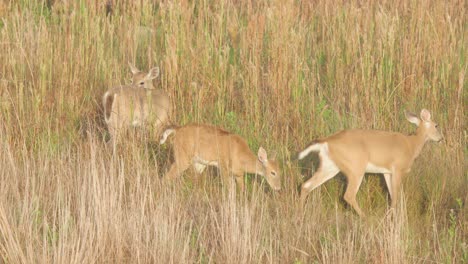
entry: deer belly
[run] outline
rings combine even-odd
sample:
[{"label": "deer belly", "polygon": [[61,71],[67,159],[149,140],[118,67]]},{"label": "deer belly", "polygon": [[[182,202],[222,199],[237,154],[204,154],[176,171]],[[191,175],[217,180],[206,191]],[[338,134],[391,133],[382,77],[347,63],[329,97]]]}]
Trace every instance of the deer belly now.
[{"label": "deer belly", "polygon": [[366,167],[366,172],[369,173],[390,173],[392,172],[388,169],[383,167],[380,167],[376,165],[369,162]]}]

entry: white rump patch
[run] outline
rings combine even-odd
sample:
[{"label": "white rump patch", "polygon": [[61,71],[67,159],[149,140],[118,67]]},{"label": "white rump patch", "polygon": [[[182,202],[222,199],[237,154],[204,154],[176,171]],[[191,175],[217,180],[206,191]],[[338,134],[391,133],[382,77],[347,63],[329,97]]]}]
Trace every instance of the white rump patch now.
[{"label": "white rump patch", "polygon": [[310,179],[315,179],[313,178],[317,176],[320,178],[315,180],[309,181],[306,182],[303,187],[307,189],[312,188],[311,190],[315,189],[315,188],[337,175],[340,170],[333,160],[329,157],[329,151],[327,142],[322,144],[321,143],[319,155],[320,159],[319,171],[320,169],[319,175],[315,175]]},{"label": "white rump patch", "polygon": [[175,129],[168,129],[164,131],[162,137],[160,141],[160,145],[164,144],[167,139],[169,135],[175,132]]},{"label": "white rump patch", "polygon": [[318,152],[322,150],[323,146],[325,146],[328,144],[326,143],[317,143],[309,146],[305,149],[299,153],[298,158],[298,159],[302,159],[307,156],[310,152]]},{"label": "white rump patch", "polygon": [[328,144],[326,143],[322,145],[322,148],[319,154],[321,164],[320,164],[322,172],[327,175],[332,174],[336,174],[340,171],[338,167],[333,160],[329,157],[329,153]]},{"label": "white rump patch", "polygon": [[366,172],[369,173],[378,173],[391,174],[391,172],[390,170],[383,167],[380,167],[373,164],[369,162],[366,167]]}]

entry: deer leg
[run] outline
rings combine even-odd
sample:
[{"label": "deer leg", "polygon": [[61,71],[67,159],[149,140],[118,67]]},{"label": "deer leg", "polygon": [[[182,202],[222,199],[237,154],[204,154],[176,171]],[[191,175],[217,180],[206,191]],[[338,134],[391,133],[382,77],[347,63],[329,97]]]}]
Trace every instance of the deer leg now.
[{"label": "deer leg", "polygon": [[177,151],[177,147],[174,150],[174,155],[175,161],[174,161],[165,177],[165,178],[169,179],[173,179],[177,178],[185,171],[190,167],[190,161],[184,158],[182,154]]},{"label": "deer leg", "polygon": [[245,186],[244,179],[243,175],[239,176],[240,175],[234,175],[236,182],[242,192],[246,191],[245,190]]},{"label": "deer leg", "polygon": [[206,168],[208,166],[201,163],[194,162],[193,164],[193,168],[195,172],[194,179],[197,183],[200,181],[201,175],[204,171]]},{"label": "deer leg", "polygon": [[356,200],[356,196],[363,179],[364,175],[364,170],[360,171],[362,172],[346,173],[348,180],[348,184],[344,195],[344,199],[347,203],[353,207],[360,217],[364,217],[365,216],[359,206]]},{"label": "deer leg", "polygon": [[174,162],[171,166],[168,172],[166,173],[165,178],[173,180],[177,178],[187,169],[188,169],[189,165],[185,165],[181,166],[181,165]]},{"label": "deer leg", "polygon": [[391,183],[392,187],[391,207],[394,208],[395,208],[399,199],[400,193],[400,189],[402,173],[399,171],[394,171],[392,175]]},{"label": "deer leg", "polygon": [[388,173],[386,173],[385,172],[384,177],[386,184],[390,197],[392,200],[393,202],[392,186],[392,174]]},{"label": "deer leg", "polygon": [[315,172],[313,176],[302,185],[301,190],[301,204],[304,206],[307,195],[313,190],[330,179],[337,175],[339,171],[339,169],[331,159],[326,155],[320,155],[320,164],[319,169]]},{"label": "deer leg", "polygon": [[110,138],[108,142],[106,142],[106,147],[111,150],[112,150],[112,153],[116,154],[117,152],[117,145],[121,144],[121,135],[117,129],[113,128],[114,129],[109,129]]}]

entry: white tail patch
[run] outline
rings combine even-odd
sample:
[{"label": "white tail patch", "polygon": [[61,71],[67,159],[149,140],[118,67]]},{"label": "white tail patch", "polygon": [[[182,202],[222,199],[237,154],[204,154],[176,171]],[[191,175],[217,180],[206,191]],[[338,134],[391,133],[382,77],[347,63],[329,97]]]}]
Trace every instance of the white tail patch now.
[{"label": "white tail patch", "polygon": [[304,158],[311,152],[319,152],[322,148],[323,144],[321,143],[316,143],[312,144],[305,149],[299,153],[298,158],[300,160]]},{"label": "white tail patch", "polygon": [[160,141],[160,145],[161,145],[165,143],[167,139],[170,134],[175,133],[175,129],[169,129],[165,130]]}]

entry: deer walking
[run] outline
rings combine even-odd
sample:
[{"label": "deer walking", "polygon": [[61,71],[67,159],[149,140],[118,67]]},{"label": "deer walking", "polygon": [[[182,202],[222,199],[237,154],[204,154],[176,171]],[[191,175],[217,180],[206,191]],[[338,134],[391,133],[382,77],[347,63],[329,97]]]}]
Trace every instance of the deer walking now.
[{"label": "deer walking", "polygon": [[312,177],[302,185],[301,196],[301,202],[303,206],[308,193],[335,176],[341,171],[346,175],[348,183],[344,196],[344,200],[353,207],[360,216],[365,216],[356,201],[356,196],[365,173],[382,173],[384,177],[391,199],[391,205],[394,209],[399,198],[400,187],[403,176],[409,172],[414,161],[419,155],[425,143],[429,140],[439,142],[444,138],[438,129],[438,125],[431,121],[431,115],[428,110],[422,109],[419,119],[414,113],[406,113],[407,120],[418,127],[415,135],[406,136],[400,133],[374,130],[362,130],[358,129],[344,130],[326,138],[320,139],[315,141],[299,153],[298,159],[302,159],[312,152],[319,152],[320,163],[319,167]]},{"label": "deer walking", "polygon": [[162,90],[154,89],[152,81],[159,76],[159,67],[152,68],[148,73],[139,70],[129,63],[133,75],[131,85],[119,86],[110,89],[105,93],[103,97],[104,117],[112,140],[115,142],[121,133],[125,132],[128,128],[135,127],[142,127],[151,126],[158,131],[168,121],[171,110],[171,105],[168,95]]},{"label": "deer walking", "polygon": [[220,128],[204,124],[190,124],[181,127],[166,129],[159,144],[164,144],[170,134],[174,134],[172,141],[175,160],[165,177],[171,179],[177,178],[192,165],[197,174],[201,174],[207,166],[215,166],[219,168],[222,175],[232,174],[241,190],[244,190],[244,173],[250,173],[262,175],[274,190],[280,190],[281,186],[279,166],[275,160],[269,159],[264,148],[260,147],[257,155],[254,155],[243,138],[238,135],[231,133]]}]

